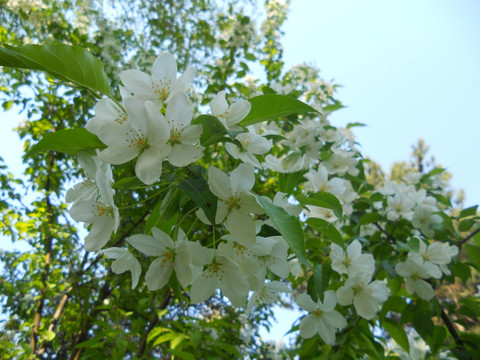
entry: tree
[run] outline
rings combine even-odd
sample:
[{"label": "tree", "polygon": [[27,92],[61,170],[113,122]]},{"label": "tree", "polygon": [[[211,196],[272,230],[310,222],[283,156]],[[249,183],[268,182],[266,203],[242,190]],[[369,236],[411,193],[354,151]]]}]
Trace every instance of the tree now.
[{"label": "tree", "polygon": [[[317,69],[305,65],[283,70],[280,36],[288,7],[280,1],[266,1],[266,17],[261,24],[254,20],[255,4],[230,1],[223,9],[214,2],[197,0],[180,2],[61,3],[54,1],[24,6],[9,2],[2,16],[0,57],[3,106],[22,105],[28,119],[18,132],[25,141],[25,162],[28,166],[25,180],[15,179],[2,167],[2,231],[16,240],[26,240],[32,249],[24,253],[4,251],[1,288],[6,316],[0,348],[4,358],[264,358],[279,357],[322,358],[395,357],[415,346],[411,336],[418,336],[429,345],[429,357],[478,358],[478,300],[470,287],[476,280],[479,260],[477,207],[455,210],[442,167],[422,165],[425,150],[421,145],[416,152],[417,167],[397,166],[388,180],[373,162],[363,159],[352,137],[353,123],[342,129],[330,125],[327,115],[343,106],[334,96],[336,85],[323,82]],[[272,303],[295,303],[308,314],[292,325],[292,331],[301,330],[296,343],[276,350],[259,338],[259,327],[272,319]],[[265,83],[248,75],[255,63],[264,67]],[[22,200],[25,190],[37,198],[29,204]],[[460,285],[463,295],[447,293]],[[74,220],[84,223],[87,230],[78,230]]]}]

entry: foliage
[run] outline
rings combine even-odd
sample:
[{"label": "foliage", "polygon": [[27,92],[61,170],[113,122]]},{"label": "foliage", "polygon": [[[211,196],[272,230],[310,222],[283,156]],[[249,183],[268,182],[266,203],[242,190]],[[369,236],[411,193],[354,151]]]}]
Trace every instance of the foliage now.
[{"label": "foliage", "polygon": [[[341,129],[331,125],[327,116],[343,106],[334,96],[335,86],[321,80],[317,69],[303,65],[283,70],[280,31],[288,6],[280,1],[266,1],[264,22],[254,20],[255,5],[230,1],[223,8],[207,0],[171,2],[48,2],[9,1],[0,17],[0,63],[5,68],[0,81],[4,109],[21,105],[28,120],[17,129],[25,144],[26,176],[17,180],[2,166],[1,230],[15,241],[26,241],[29,251],[2,251],[0,257],[4,264],[0,286],[3,312],[0,352],[2,358],[178,358],[182,359],[265,358],[398,358],[413,355],[423,341],[427,358],[480,358],[478,319],[480,308],[476,288],[480,258],[480,228],[477,207],[461,209],[448,186],[448,173],[433,162],[425,165],[425,144],[415,147],[413,163],[396,164],[389,177],[358,151],[350,125]],[[259,328],[270,325],[274,303],[297,305],[308,313],[292,326],[297,341],[280,350],[261,340]],[[249,75],[255,63],[264,66],[266,83]],[[73,219],[85,223],[87,230],[79,230]]]}]

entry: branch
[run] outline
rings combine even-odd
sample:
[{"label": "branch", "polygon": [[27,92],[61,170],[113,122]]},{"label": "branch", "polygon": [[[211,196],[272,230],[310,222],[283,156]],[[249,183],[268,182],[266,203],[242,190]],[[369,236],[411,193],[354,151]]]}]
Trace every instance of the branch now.
[{"label": "branch", "polygon": [[[140,358],[142,356],[145,350],[146,346],[147,339],[149,334],[155,327],[159,320],[159,318],[157,314],[156,313],[154,317],[152,320],[149,324],[147,328],[140,341],[138,348],[137,354]],[[160,306],[160,309],[164,309],[168,304],[171,298],[172,292],[171,294],[171,289],[168,289],[168,290]]]},{"label": "branch", "polygon": [[478,229],[474,231],[466,237],[463,239],[458,243],[458,247],[460,247],[465,243],[472,238],[478,233],[480,232],[480,228],[478,228]]},{"label": "branch", "polygon": [[[69,296],[69,292],[74,288],[70,286],[64,294],[55,312],[52,320],[49,326],[48,331],[52,332],[54,331],[57,324],[65,309]],[[43,345],[39,348],[38,355],[42,355],[45,351],[45,344],[41,344]]]},{"label": "branch", "polygon": [[[47,233],[48,235],[44,247],[46,255],[44,269],[41,277],[42,285],[43,286],[40,292],[40,297],[38,301],[34,315],[33,326],[30,341],[30,345],[32,350],[32,354],[36,354],[37,341],[44,304],[47,294],[47,281],[50,273],[50,269],[52,253],[52,246],[53,238],[51,233]],[[50,156],[48,164],[47,175],[45,186],[45,192],[46,196],[45,198],[48,220],[50,224],[54,224],[56,219],[54,214],[52,205],[50,201],[50,193],[52,170],[55,161],[53,152],[50,152]]]},{"label": "branch", "polygon": [[462,340],[459,336],[453,324],[446,313],[445,312],[443,308],[442,307],[441,313],[441,317],[449,332],[457,345],[458,350],[459,349],[466,350],[465,346]]},{"label": "branch", "polygon": [[396,239],[384,229],[376,222],[374,224],[382,233],[386,235],[387,239],[391,240],[394,244],[396,243]]}]

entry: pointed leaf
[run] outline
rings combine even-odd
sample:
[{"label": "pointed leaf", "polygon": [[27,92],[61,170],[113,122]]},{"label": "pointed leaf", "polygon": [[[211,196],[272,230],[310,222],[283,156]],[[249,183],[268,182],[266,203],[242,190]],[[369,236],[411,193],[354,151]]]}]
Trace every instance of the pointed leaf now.
[{"label": "pointed leaf", "polygon": [[57,43],[43,45],[26,45],[17,47],[13,47],[8,45],[0,45],[0,65],[9,67],[30,69],[43,71],[62,81],[70,82],[82,87],[97,91],[103,94],[110,94],[110,90],[107,76],[104,70],[103,64],[88,51],[84,48]]},{"label": "pointed leaf", "polygon": [[202,124],[203,130],[200,141],[203,146],[207,146],[216,143],[221,142],[227,133],[226,129],[217,117],[210,115],[200,115],[192,122],[195,124]]},{"label": "pointed leaf", "polygon": [[38,152],[49,151],[54,151],[76,155],[81,151],[92,152],[96,149],[104,149],[106,146],[99,140],[97,136],[89,132],[84,128],[78,128],[74,129],[66,129],[47,134],[36,144],[31,149],[30,154],[32,155]]},{"label": "pointed leaf", "polygon": [[289,115],[293,114],[320,113],[310,106],[290,96],[274,94],[268,94],[266,95],[262,95],[249,99],[252,107],[249,113],[239,124],[243,126],[246,126],[269,120],[276,120]]},{"label": "pointed leaf", "polygon": [[305,266],[310,267],[310,264],[306,258],[304,234],[302,228],[298,219],[290,215],[282,208],[275,205],[270,201],[265,199],[258,195],[256,195],[258,201],[266,212],[289,245],[291,249],[297,257]]},{"label": "pointed leaf", "polygon": [[385,318],[382,322],[381,321],[382,326],[399,345],[408,353],[409,351],[409,345],[408,338],[403,328],[400,324],[393,320]]},{"label": "pointed leaf", "polygon": [[181,181],[178,186],[190,199],[204,211],[211,224],[215,224],[215,218],[217,207],[217,199],[211,191],[207,182],[203,177],[191,177]]}]

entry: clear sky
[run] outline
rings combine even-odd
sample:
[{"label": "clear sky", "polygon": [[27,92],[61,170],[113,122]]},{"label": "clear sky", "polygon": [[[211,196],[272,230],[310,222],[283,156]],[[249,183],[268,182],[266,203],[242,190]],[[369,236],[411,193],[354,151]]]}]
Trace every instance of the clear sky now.
[{"label": "clear sky", "polygon": [[412,146],[421,136],[430,147],[430,154],[453,174],[452,186],[466,190],[466,205],[480,204],[480,146],[478,141],[480,134],[480,0],[404,0],[400,1],[380,0],[292,0],[290,14],[285,26],[284,55],[287,67],[302,62],[317,64],[325,81],[333,79],[343,86],[336,95],[349,108],[336,112],[331,118],[333,125],[344,125],[350,122],[363,122],[367,127],[354,129],[364,154],[379,162],[387,172],[393,162],[408,159]]}]

